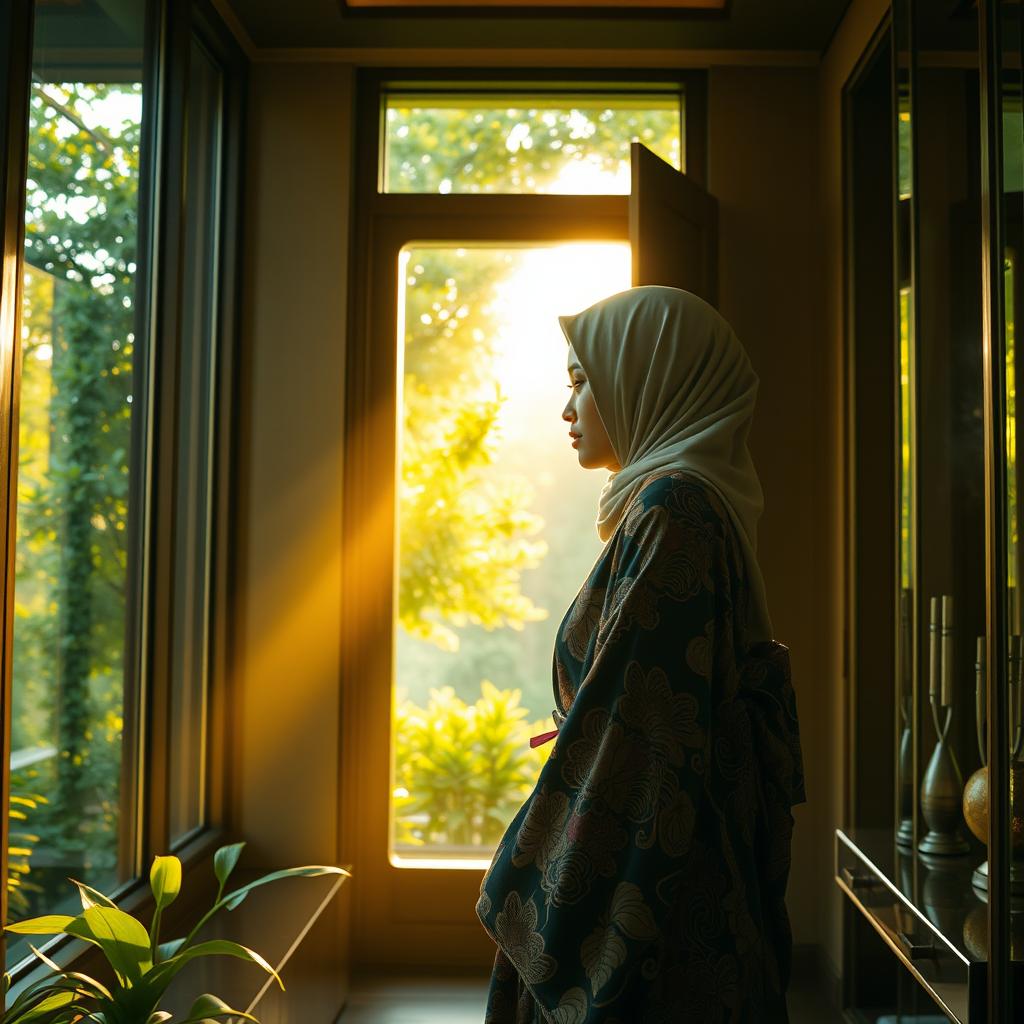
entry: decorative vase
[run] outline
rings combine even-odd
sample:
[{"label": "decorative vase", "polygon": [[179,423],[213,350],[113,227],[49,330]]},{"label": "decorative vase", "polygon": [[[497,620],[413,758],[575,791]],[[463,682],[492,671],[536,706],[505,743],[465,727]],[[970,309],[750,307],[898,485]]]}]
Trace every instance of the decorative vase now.
[{"label": "decorative vase", "polygon": [[913,847],[913,823],[912,736],[909,724],[904,724],[900,741],[898,765],[899,781],[900,822],[896,836],[896,845],[908,849]]},{"label": "decorative vase", "polygon": [[960,812],[963,783],[947,742],[944,730],[936,744],[922,784],[921,797],[921,810],[929,831],[919,844],[919,851],[933,856],[961,856],[969,852],[970,848],[960,829]]},{"label": "decorative vase", "polygon": [[[1012,897],[1024,897],[1024,762],[1015,759],[1011,764],[1010,777],[1010,801],[1011,809],[1010,832],[1010,888]],[[979,841],[987,845],[989,818],[989,778],[988,767],[984,766],[976,771],[969,779],[963,793],[963,814],[969,828]],[[975,888],[983,892],[988,892],[988,865],[987,861],[976,869],[972,880]]]},{"label": "decorative vase", "polygon": [[960,857],[971,850],[960,828],[963,779],[948,740],[953,712],[953,597],[944,594],[941,599],[941,619],[939,613],[939,597],[931,599],[929,700],[937,741],[921,784],[921,811],[929,830],[918,846],[919,853],[933,857]]}]

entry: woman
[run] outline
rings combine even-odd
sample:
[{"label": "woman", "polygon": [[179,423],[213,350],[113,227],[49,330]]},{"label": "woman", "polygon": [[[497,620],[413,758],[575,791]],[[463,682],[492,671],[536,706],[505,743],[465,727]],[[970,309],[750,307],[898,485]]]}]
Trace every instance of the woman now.
[{"label": "woman", "polygon": [[611,471],[600,501],[598,531],[606,546],[558,630],[554,656],[557,737],[535,789],[506,831],[481,886],[477,914],[498,947],[488,1000],[486,1024],[662,1024],[785,1021],[791,937],[784,902],[794,804],[804,800],[798,729],[786,647],[775,643],[754,547],[763,494],[746,445],[758,381],[731,327],[711,306],[688,292],[664,286],[628,289],[560,322],[569,344],[570,399],[563,413],[581,466]]}]

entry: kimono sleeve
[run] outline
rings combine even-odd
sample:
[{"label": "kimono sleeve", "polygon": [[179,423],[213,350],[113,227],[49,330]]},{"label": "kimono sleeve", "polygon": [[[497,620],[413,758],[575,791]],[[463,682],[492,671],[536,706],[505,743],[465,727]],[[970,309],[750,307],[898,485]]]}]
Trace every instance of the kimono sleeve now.
[{"label": "kimono sleeve", "polygon": [[722,524],[700,487],[675,481],[642,495],[620,530],[615,562],[590,655],[592,659],[532,797],[513,822],[485,878],[476,910],[483,924],[517,970],[549,1020],[564,1024],[586,1024],[607,1019],[609,1010],[641,972],[673,909],[673,898],[705,802],[712,712],[716,632],[729,618],[729,574],[723,570]]}]

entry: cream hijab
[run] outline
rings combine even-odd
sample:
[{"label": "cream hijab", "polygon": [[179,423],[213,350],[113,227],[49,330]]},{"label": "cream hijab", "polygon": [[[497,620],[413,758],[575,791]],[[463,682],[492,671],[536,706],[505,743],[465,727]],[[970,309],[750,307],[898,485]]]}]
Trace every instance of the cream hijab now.
[{"label": "cream hijab", "polygon": [[601,494],[597,527],[602,541],[610,539],[631,498],[649,476],[662,471],[683,470],[701,479],[724,500],[743,549],[751,597],[747,640],[752,643],[773,638],[763,580],[756,554],[756,527],[763,508],[763,491],[746,444],[759,384],[746,353],[728,323],[712,306],[691,292],[664,286],[643,286],[612,295],[575,315],[558,319],[589,380],[595,402],[621,469],[610,476]]}]

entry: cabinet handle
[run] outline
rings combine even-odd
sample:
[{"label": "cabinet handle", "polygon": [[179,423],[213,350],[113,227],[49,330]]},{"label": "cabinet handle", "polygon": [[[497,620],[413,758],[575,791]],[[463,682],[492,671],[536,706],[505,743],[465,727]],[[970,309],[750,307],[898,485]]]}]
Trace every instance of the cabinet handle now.
[{"label": "cabinet handle", "polygon": [[913,936],[907,935],[903,930],[895,930],[895,938],[903,953],[909,961],[917,961],[927,959],[933,959],[935,955],[935,948],[931,943],[925,944],[918,942]]},{"label": "cabinet handle", "polygon": [[840,869],[841,876],[846,886],[852,891],[865,890],[877,888],[879,883],[876,877],[871,873],[863,870],[859,871],[845,866]]}]

